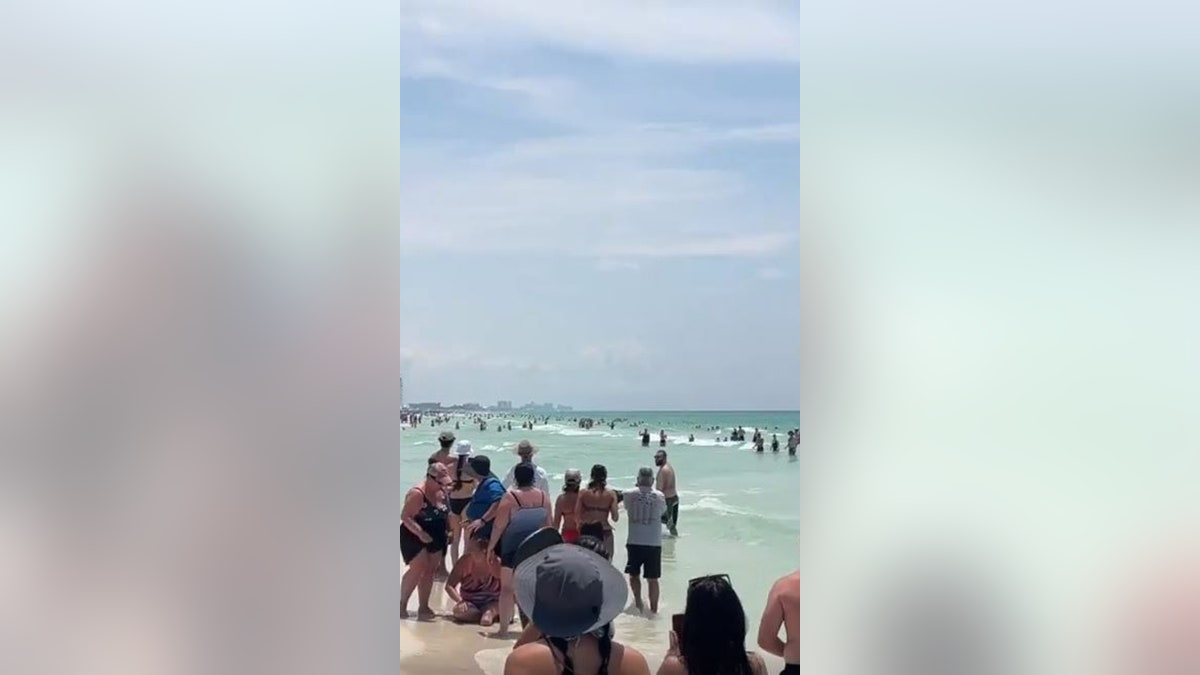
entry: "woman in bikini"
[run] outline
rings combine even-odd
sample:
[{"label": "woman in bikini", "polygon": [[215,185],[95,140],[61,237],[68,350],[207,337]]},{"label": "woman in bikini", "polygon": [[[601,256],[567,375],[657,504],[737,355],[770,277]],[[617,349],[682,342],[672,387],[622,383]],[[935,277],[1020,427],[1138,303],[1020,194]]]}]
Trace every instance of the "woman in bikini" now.
[{"label": "woman in bikini", "polygon": [[557,499],[554,510],[554,519],[553,528],[561,532],[564,543],[577,543],[579,538],[578,504],[580,488],[582,479],[580,471],[576,469],[570,469],[565,472],[563,491]]},{"label": "woman in bikini", "polygon": [[581,536],[593,536],[605,542],[605,557],[611,561],[614,549],[612,528],[614,523],[619,520],[618,501],[616,493],[607,487],[607,470],[605,466],[597,464],[592,467],[587,489],[579,493],[578,506],[579,531]]},{"label": "woman in bikini", "polygon": [[456,453],[457,457],[453,465],[448,466],[453,483],[449,497],[451,538],[449,547],[452,568],[459,558],[461,548],[464,556],[468,546],[463,540],[463,528],[465,524],[462,514],[466,506],[470,503],[475,490],[476,480],[464,471],[472,453],[470,441],[462,441],[457,444]]},{"label": "woman in bikini", "polygon": [[467,544],[463,555],[454,566],[445,585],[446,594],[455,602],[452,613],[455,622],[477,624],[486,627],[494,623],[498,610],[498,602],[501,589],[500,570],[489,558],[487,548],[487,539],[480,537],[473,537]]}]

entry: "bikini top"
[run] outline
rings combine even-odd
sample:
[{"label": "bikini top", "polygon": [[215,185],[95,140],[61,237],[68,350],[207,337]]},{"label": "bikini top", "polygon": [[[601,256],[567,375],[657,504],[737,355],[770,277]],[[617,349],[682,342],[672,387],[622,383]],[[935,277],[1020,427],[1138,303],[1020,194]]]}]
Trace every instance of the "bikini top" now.
[{"label": "bikini top", "polygon": [[[561,657],[562,663],[561,675],[575,675],[573,662],[568,652],[569,648],[567,640],[560,638],[556,638],[542,637],[543,640],[549,648],[556,663],[557,663]],[[601,663],[596,675],[607,675],[610,656],[610,653],[605,653],[601,649]],[[607,626],[595,632],[598,634],[607,630]]]},{"label": "bikini top", "polygon": [[[610,512],[611,504],[604,506],[589,506],[584,499],[584,494],[582,491],[578,499],[582,506],[584,511],[592,511],[602,513]],[[605,492],[605,496],[609,495],[609,493]]]},{"label": "bikini top", "polygon": [[[574,501],[570,500],[564,499],[564,508],[560,511],[564,517],[573,517],[578,509],[579,503],[579,497],[577,492]],[[565,508],[567,502],[571,502],[571,508],[569,509]]]}]

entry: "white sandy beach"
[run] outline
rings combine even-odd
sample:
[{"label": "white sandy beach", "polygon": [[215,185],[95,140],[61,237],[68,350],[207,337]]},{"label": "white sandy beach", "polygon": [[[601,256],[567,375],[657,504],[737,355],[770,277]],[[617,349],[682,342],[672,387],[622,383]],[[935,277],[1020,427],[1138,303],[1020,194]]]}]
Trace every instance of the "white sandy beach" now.
[{"label": "white sandy beach", "polygon": [[[488,637],[496,628],[455,624],[449,617],[451,605],[439,581],[434,587],[430,605],[439,615],[435,621],[423,622],[415,619],[416,597],[411,598],[409,608],[414,618],[400,620],[400,675],[502,675],[504,661],[515,639],[503,640]],[[639,649],[648,659],[652,672],[656,671],[667,650],[670,613],[683,610],[664,606],[656,617],[648,618],[629,611],[614,620],[617,641]],[[782,659],[764,654],[770,673],[779,672],[783,667]],[[747,635],[748,647],[753,645],[755,635]],[[406,567],[401,562],[401,575]],[[514,624],[514,632],[519,629],[519,624]],[[665,578],[663,583],[673,583]]]}]

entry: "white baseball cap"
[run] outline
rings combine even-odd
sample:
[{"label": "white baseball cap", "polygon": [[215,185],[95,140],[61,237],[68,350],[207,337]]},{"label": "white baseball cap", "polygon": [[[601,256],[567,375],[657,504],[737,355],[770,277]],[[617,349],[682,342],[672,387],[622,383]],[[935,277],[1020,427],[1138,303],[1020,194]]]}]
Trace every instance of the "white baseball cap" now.
[{"label": "white baseball cap", "polygon": [[457,443],[455,453],[459,456],[471,456],[472,452],[472,447],[470,441],[464,440]]}]

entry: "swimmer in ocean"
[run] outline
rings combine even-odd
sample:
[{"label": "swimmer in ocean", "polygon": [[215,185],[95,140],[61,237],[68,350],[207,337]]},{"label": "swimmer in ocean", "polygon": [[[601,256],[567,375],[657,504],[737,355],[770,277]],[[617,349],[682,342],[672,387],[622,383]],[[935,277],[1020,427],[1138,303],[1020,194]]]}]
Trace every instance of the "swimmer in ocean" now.
[{"label": "swimmer in ocean", "polygon": [[642,433],[641,441],[643,447],[648,447],[650,444],[650,435],[648,429],[644,429]]},{"label": "swimmer in ocean", "polygon": [[665,447],[667,443],[667,436],[664,430],[660,430],[660,436],[659,441],[660,447]]},{"label": "swimmer in ocean", "polygon": [[773,453],[778,453],[780,446],[777,434],[773,434],[772,436],[771,449]]}]

